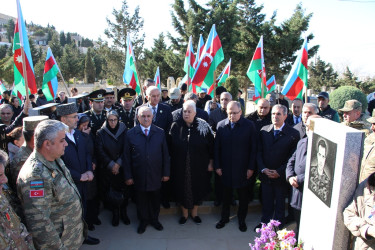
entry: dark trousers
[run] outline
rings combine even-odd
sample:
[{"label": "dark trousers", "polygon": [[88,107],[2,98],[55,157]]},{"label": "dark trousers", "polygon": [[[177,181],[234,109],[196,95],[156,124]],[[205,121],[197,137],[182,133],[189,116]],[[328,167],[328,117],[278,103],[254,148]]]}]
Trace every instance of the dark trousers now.
[{"label": "dark trousers", "polygon": [[162,182],[161,191],[160,189],[161,195],[161,202],[165,203],[170,201],[171,199],[171,192],[172,188],[170,183],[172,182],[168,181],[166,182]]},{"label": "dark trousers", "polygon": [[277,182],[263,181],[261,186],[262,190],[262,215],[261,222],[268,223],[272,219],[278,220],[283,226],[285,223],[285,207],[286,189],[286,185],[283,183]]},{"label": "dark trousers", "polygon": [[293,207],[294,212],[293,210],[294,214],[294,217],[296,221],[296,231],[295,229],[296,236],[297,241],[298,239],[300,225],[300,222],[301,210],[294,208]]},{"label": "dark trousers", "polygon": [[145,224],[152,223],[150,224],[157,222],[160,211],[160,189],[159,189],[155,191],[136,191],[137,211],[140,222]]},{"label": "dark trousers", "polygon": [[[248,209],[249,196],[248,195],[248,188],[246,185],[245,187],[236,189],[238,194],[239,201],[239,205],[237,214],[239,223],[240,222],[244,222],[245,221]],[[223,201],[221,217],[222,220],[229,220],[230,210],[230,206],[232,199],[233,192],[233,188],[231,188],[223,186]]]},{"label": "dark trousers", "polygon": [[215,195],[215,200],[219,202],[222,202],[223,198],[223,186],[221,178],[223,178],[214,172],[214,179]]}]

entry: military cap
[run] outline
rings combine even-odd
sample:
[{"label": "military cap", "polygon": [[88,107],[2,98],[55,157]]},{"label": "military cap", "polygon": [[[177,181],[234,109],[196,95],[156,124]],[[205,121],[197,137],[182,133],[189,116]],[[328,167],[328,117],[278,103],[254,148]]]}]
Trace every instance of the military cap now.
[{"label": "military cap", "polygon": [[36,127],[41,121],[49,119],[49,117],[44,115],[39,115],[41,116],[32,116],[23,118],[23,130],[26,131],[31,131],[35,130]]},{"label": "military cap", "polygon": [[348,112],[356,109],[357,110],[362,110],[362,106],[361,102],[358,101],[354,99],[352,100],[350,100],[346,101],[344,106],[341,110],[340,108],[339,111],[344,112]]},{"label": "military cap", "polygon": [[161,92],[166,92],[164,91],[168,92],[168,89],[167,88],[163,88],[162,87]]},{"label": "military cap", "polygon": [[326,92],[320,92],[318,96],[318,98],[330,99],[329,98],[329,94]]},{"label": "military cap", "polygon": [[77,105],[74,103],[66,103],[68,104],[64,104],[57,106],[57,107],[56,111],[58,116],[63,116],[71,114],[76,113],[78,112]]},{"label": "military cap", "polygon": [[201,93],[207,93],[207,89],[205,88],[200,88],[202,89],[198,92]]},{"label": "military cap", "polygon": [[225,87],[221,86],[220,86],[216,88],[215,93],[216,97],[217,96],[222,94],[220,93],[227,92],[227,89]]},{"label": "military cap", "polygon": [[367,121],[372,124],[374,124],[375,122],[375,108],[372,113],[372,117],[368,118]]},{"label": "military cap", "polygon": [[119,91],[118,96],[119,99],[122,98],[126,100],[130,100],[134,98],[136,94],[135,90],[131,88],[124,88]]},{"label": "military cap", "polygon": [[109,95],[114,95],[114,90],[113,89],[111,90],[107,89],[109,90],[106,89],[106,93],[105,91],[104,96]]},{"label": "military cap", "polygon": [[176,88],[172,88],[169,90],[170,98],[173,99],[177,99],[179,98],[181,94],[180,89]]},{"label": "military cap", "polygon": [[104,96],[106,92],[106,90],[102,89],[98,89],[100,90],[96,90],[90,93],[88,96],[91,101],[100,102],[104,101]]}]

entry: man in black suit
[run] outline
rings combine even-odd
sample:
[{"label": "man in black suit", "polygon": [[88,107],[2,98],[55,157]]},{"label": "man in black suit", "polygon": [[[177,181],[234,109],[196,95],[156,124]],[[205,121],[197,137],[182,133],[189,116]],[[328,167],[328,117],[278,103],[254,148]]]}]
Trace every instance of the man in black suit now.
[{"label": "man in black suit", "polygon": [[254,122],[255,126],[257,131],[261,131],[260,130],[263,126],[268,125],[272,123],[271,121],[270,102],[266,99],[262,98],[258,100],[257,106],[257,110],[249,114],[246,118]]},{"label": "man in black suit", "polygon": [[141,106],[138,110],[138,117],[139,124],[128,131],[126,136],[124,157],[123,161],[125,165],[124,172],[126,184],[135,186],[138,216],[140,223],[137,232],[140,234],[144,233],[148,224],[151,224],[156,230],[160,231],[164,229],[158,218],[160,210],[160,194],[161,182],[168,182],[170,174],[170,160],[164,131],[158,127],[152,124],[153,116],[152,109],[147,106]]},{"label": "man in black suit", "polygon": [[233,189],[237,190],[239,201],[238,216],[239,228],[241,232],[245,232],[247,228],[245,221],[247,213],[249,200],[248,189],[249,180],[253,173],[255,168],[256,148],[256,141],[257,133],[255,129],[254,123],[242,117],[241,103],[235,101],[230,101],[227,107],[228,118],[223,120],[218,123],[215,141],[215,157],[214,166],[217,174],[222,177],[223,189],[223,204],[222,208],[221,219],[216,225],[217,229],[223,228],[229,220],[231,199],[232,200]]},{"label": "man in black suit", "polygon": [[[147,87],[146,96],[148,102],[140,107],[145,106],[151,108],[153,115],[153,119],[151,123],[164,130],[165,135],[167,138],[173,119],[170,107],[164,103],[160,103],[161,92],[158,88],[154,86]],[[163,183],[161,191],[161,203],[164,208],[170,208],[169,200],[171,195],[171,190],[170,184],[167,182]],[[138,108],[137,107],[136,116],[138,118]],[[136,122],[139,123],[138,119]]]},{"label": "man in black suit", "polygon": [[[155,86],[155,81],[152,79],[146,79],[143,84],[143,93],[141,92],[137,97],[134,102],[134,108],[138,108],[137,107],[142,105],[143,103],[143,101],[142,94],[146,95],[147,88],[151,86]],[[147,99],[146,98],[144,99],[145,103],[147,103]]]},{"label": "man in black suit", "polygon": [[302,120],[301,114],[302,110],[303,102],[301,99],[297,98],[293,100],[292,105],[292,114],[289,114],[285,122],[286,123],[291,126],[293,126],[301,122]]},{"label": "man in black suit", "polygon": [[232,102],[232,95],[228,92],[222,92],[220,96],[220,108],[214,110],[210,112],[209,117],[209,123],[213,130],[214,131],[216,132],[216,128],[218,123],[223,120],[227,118],[226,107],[227,109],[227,105],[231,100]]},{"label": "man in black suit", "polygon": [[[261,129],[259,137],[260,141],[258,145],[257,163],[262,183],[262,214],[261,223],[268,223],[271,219],[275,219],[281,222],[280,229],[285,224],[285,200],[287,193],[287,184],[285,180],[285,171],[288,160],[294,152],[299,139],[299,132],[284,122],[287,116],[287,108],[283,105],[277,104],[272,109],[272,124],[265,126]],[[262,224],[260,224],[255,228],[260,228]]]}]

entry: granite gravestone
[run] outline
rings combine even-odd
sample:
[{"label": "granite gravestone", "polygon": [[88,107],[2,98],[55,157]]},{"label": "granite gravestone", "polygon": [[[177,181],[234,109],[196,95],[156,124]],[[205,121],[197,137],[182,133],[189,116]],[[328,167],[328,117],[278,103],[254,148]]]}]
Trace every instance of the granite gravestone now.
[{"label": "granite gravestone", "polygon": [[302,207],[299,238],[304,244],[304,249],[347,249],[348,245],[349,233],[343,222],[343,211],[350,201],[358,182],[359,169],[362,150],[362,144],[364,137],[364,133],[354,129],[332,121],[327,119],[319,118],[314,118],[312,122],[311,130],[309,136]]}]

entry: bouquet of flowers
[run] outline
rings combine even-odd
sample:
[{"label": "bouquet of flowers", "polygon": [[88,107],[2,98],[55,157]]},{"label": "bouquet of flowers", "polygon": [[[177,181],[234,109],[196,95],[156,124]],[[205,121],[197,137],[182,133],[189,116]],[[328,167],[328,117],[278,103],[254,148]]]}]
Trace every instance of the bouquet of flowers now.
[{"label": "bouquet of flowers", "polygon": [[256,237],[253,244],[249,244],[251,250],[259,250],[263,249],[272,250],[302,250],[303,248],[302,243],[295,244],[298,242],[295,238],[295,234],[293,230],[289,231],[285,229],[281,230],[276,230],[280,223],[280,222],[275,220],[271,220],[268,224],[262,224],[262,228],[256,230],[257,233],[261,233],[260,237]]}]

